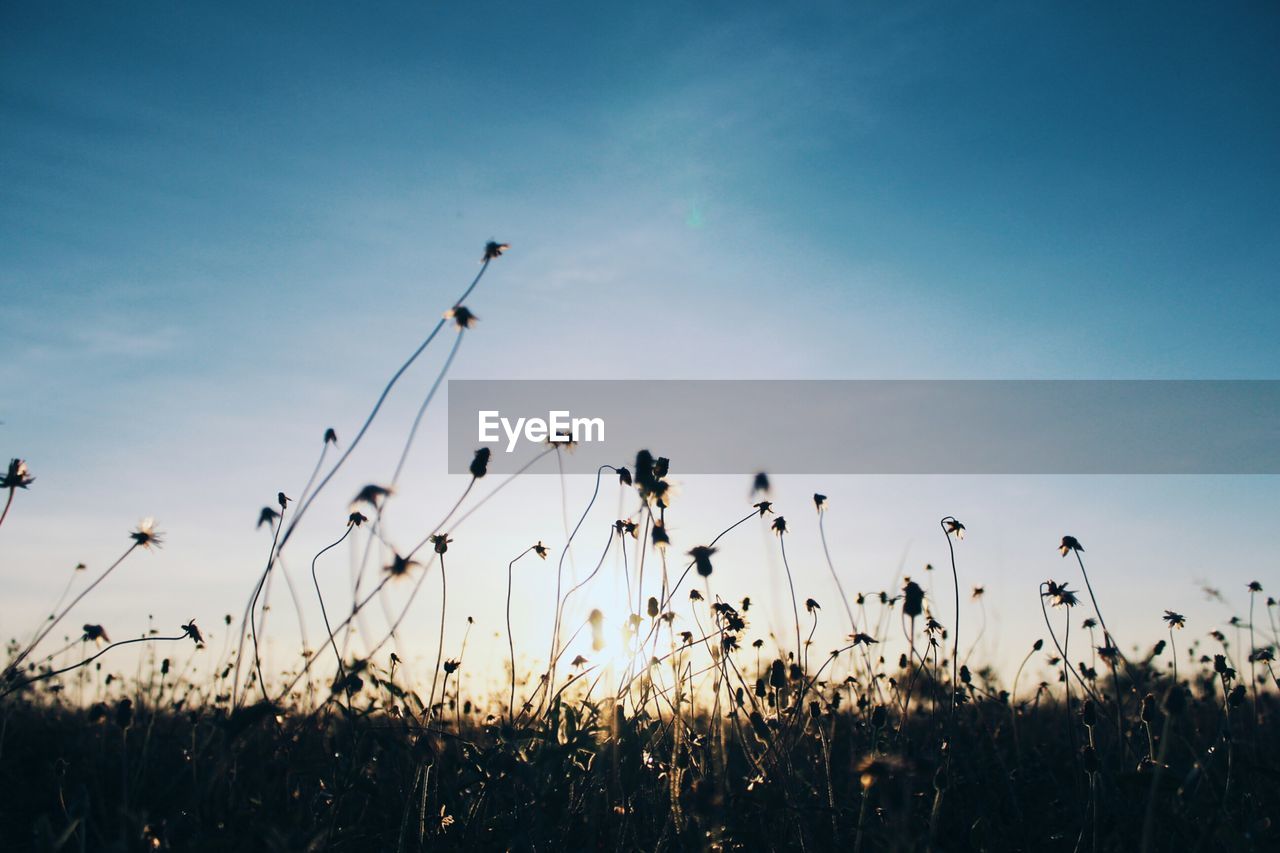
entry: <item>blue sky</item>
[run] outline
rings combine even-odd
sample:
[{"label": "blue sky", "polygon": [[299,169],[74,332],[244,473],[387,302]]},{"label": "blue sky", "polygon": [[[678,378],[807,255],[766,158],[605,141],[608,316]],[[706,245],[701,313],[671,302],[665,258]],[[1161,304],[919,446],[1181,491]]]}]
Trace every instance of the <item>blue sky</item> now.
[{"label": "blue sky", "polygon": [[[483,321],[461,351],[454,376],[513,378],[1276,378],[1280,203],[1280,16],[1272,4],[1025,5],[978,9],[958,4],[728,4],[379,6],[377,13],[345,4],[184,6],[157,4],[7,4],[0,16],[0,314],[3,453],[28,458],[38,479],[0,531],[4,627],[59,589],[66,565],[106,563],[137,516],[158,515],[171,543],[102,599],[98,619],[129,634],[140,594],[162,618],[214,620],[243,597],[267,544],[250,522],[278,488],[301,489],[326,425],[350,436],[387,376],[473,275],[480,245],[494,237],[514,245],[470,302]],[[1228,590],[1275,568],[1266,529],[1278,506],[1274,478],[1083,480],[978,478],[971,481],[855,480],[793,486],[797,517],[815,488],[838,496],[850,572],[891,573],[908,541],[928,542],[940,514],[980,514],[989,533],[972,582],[1008,578],[1003,608],[1012,634],[1042,578],[1061,566],[1052,547],[1063,532],[1110,543],[1117,606],[1139,607],[1155,579],[1179,591],[1166,606],[1192,610],[1196,577],[1220,578]],[[361,483],[387,478],[406,425],[444,352],[438,349],[410,376],[334,496],[334,514]],[[448,505],[464,483],[445,483],[437,422],[429,421],[399,524]],[[559,481],[542,476],[511,492],[523,524],[511,540],[563,538]],[[740,483],[686,483],[688,541],[735,517]],[[573,479],[567,504],[578,507],[592,485]],[[476,569],[473,592],[483,596],[493,578]],[[492,542],[475,560],[506,564]]]}]

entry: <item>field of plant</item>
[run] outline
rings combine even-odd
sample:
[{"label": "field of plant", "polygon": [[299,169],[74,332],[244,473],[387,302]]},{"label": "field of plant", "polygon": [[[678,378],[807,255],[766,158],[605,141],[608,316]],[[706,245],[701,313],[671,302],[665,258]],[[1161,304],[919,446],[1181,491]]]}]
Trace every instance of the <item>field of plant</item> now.
[{"label": "field of plant", "polygon": [[[512,594],[507,586],[505,658],[445,657],[444,633],[448,596],[451,532],[519,473],[480,494],[473,488],[488,476],[489,452],[477,450],[468,485],[449,513],[413,542],[383,542],[380,523],[418,428],[475,316],[464,304],[507,246],[487,244],[479,274],[381,391],[361,429],[342,447],[330,429],[306,486],[261,511],[260,523],[272,531],[271,548],[246,591],[244,611],[213,627],[168,614],[143,636],[112,639],[102,624],[80,623],[94,592],[140,552],[163,546],[163,533],[147,521],[131,532],[119,560],[102,570],[76,573],[47,613],[12,627],[0,688],[0,848],[7,850],[254,850],[413,851],[425,849],[610,850],[1268,850],[1280,848],[1280,739],[1277,735],[1276,604],[1258,581],[1221,599],[1241,605],[1234,633],[1193,631],[1179,612],[1165,611],[1166,638],[1145,649],[1123,642],[1125,625],[1108,626],[1077,537],[1061,537],[1062,573],[1026,593],[1041,609],[1043,632],[1026,638],[1021,667],[1000,673],[972,657],[974,628],[961,622],[962,603],[985,593],[965,576],[962,521],[946,515],[935,528],[951,559],[935,571],[947,584],[934,596],[914,580],[886,574],[882,591],[845,591],[826,541],[827,498],[815,493],[811,505],[840,601],[799,597],[787,554],[789,528],[764,475],[721,533],[694,547],[676,549],[666,533],[673,462],[646,450],[597,471],[592,501],[570,518],[568,540],[557,547],[533,541],[507,564],[543,560],[554,571],[553,629],[532,648],[511,630]],[[408,366],[449,329],[454,346],[410,427],[394,477],[361,489],[326,547],[305,557],[311,575],[288,593],[319,598],[325,644],[283,667],[264,665],[268,603],[285,552],[317,497],[348,462]],[[791,621],[777,637],[752,625],[760,603],[716,595],[718,546],[752,524],[767,527],[785,575]],[[429,575],[442,585],[417,601],[441,626],[427,677],[406,678],[399,629],[410,608],[391,613],[384,631],[354,631],[388,583],[411,584],[410,604]],[[603,613],[571,618],[611,555],[622,558],[629,601],[624,657],[607,665],[566,652],[580,636],[601,650]],[[620,489],[632,514],[613,523],[608,545],[578,581],[565,560],[605,487]],[[326,554],[346,543],[367,555],[348,601],[326,601],[315,575]],[[25,462],[14,458],[4,476],[0,543],[36,480]],[[812,640],[820,617],[848,626],[843,645],[820,649]],[[483,669],[498,686],[471,693],[459,672]],[[120,675],[112,660],[133,652],[137,671]],[[374,565],[375,542],[394,554]]]}]

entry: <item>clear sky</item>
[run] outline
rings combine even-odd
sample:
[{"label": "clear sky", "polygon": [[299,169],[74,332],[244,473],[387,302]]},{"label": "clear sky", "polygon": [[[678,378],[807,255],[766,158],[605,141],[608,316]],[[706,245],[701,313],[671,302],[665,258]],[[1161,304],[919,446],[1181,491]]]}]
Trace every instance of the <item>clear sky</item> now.
[{"label": "clear sky", "polygon": [[[386,379],[471,278],[484,240],[512,243],[469,304],[483,320],[463,345],[452,375],[475,378],[1279,378],[1280,14],[1274,4],[870,4],[832,3],[526,4],[173,4],[5,3],[0,23],[0,452],[28,459],[37,480],[0,529],[3,636],[22,632],[59,591],[72,564],[106,565],[138,517],[155,514],[169,535],[164,551],[134,557],[83,616],[122,635],[194,617],[207,625],[242,607],[270,540],[252,527],[259,506],[304,484],[327,425],[350,437]],[[795,523],[802,584],[830,597],[808,500],[815,489],[832,495],[832,549],[849,586],[875,590],[946,555],[936,518],[954,513],[972,528],[961,559],[965,587],[984,582],[1006,646],[1020,650],[1036,635],[1036,582],[1057,574],[1081,584],[1053,549],[1063,532],[1083,540],[1128,638],[1157,636],[1163,607],[1187,611],[1197,636],[1243,608],[1246,581],[1280,587],[1271,535],[1280,495],[1275,478],[835,478],[838,482],[780,481],[777,503]],[[454,546],[461,575],[450,635],[471,606],[486,633],[507,560],[529,541],[564,542],[560,480],[535,476],[512,490]],[[361,484],[388,479],[409,421],[450,343],[442,338],[400,389],[332,494],[332,519]],[[412,540],[451,504],[466,480],[444,478],[440,422],[429,417],[388,529]],[[741,513],[747,481],[699,479],[684,483],[672,530],[680,550],[708,539]],[[748,530],[728,589],[764,597],[776,544]],[[296,577],[341,521],[315,522],[289,559]],[[414,615],[412,638],[433,636],[434,583]],[[593,484],[575,477],[566,484],[569,513],[579,513]],[[1195,581],[1220,584],[1236,610],[1204,602]],[[333,595],[340,597],[346,557],[337,558]]]}]

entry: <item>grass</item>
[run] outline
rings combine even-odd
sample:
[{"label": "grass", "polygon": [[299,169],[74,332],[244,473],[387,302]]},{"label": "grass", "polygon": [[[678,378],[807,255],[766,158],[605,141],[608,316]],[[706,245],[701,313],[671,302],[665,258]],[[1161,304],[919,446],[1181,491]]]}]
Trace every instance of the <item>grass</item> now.
[{"label": "grass", "polygon": [[[354,439],[326,469],[331,429],[304,490],[261,514],[273,537],[265,568],[256,568],[243,617],[228,617],[218,651],[194,623],[111,643],[95,624],[50,652],[41,645],[134,552],[160,546],[160,535],[145,523],[121,558],[71,596],[68,585],[45,621],[10,644],[0,683],[0,848],[7,850],[284,850],[563,849],[1026,850],[1268,850],[1280,845],[1280,760],[1274,599],[1266,599],[1267,625],[1253,624],[1261,583],[1249,584],[1247,657],[1237,659],[1221,631],[1212,652],[1191,641],[1178,661],[1174,635],[1186,618],[1166,610],[1168,645],[1123,651],[1105,623],[1076,538],[1064,536],[1060,551],[1075,556],[1090,608],[1064,582],[1045,580],[1038,593],[1048,637],[1031,638],[1009,688],[994,669],[970,663],[986,620],[962,650],[959,633],[964,524],[942,517],[953,583],[942,609],[917,582],[892,576],[883,590],[847,595],[825,535],[826,497],[814,495],[822,552],[850,629],[846,645],[827,653],[812,647],[823,608],[808,598],[802,616],[785,539],[793,534],[768,500],[727,512],[728,527],[678,561],[667,546],[668,460],[642,450],[630,466],[601,466],[589,501],[557,557],[550,638],[517,640],[511,629],[511,574],[522,557],[549,555],[540,540],[508,561],[503,661],[467,662],[465,633],[456,659],[445,657],[445,565],[453,533],[522,471],[485,490],[489,454],[477,453],[465,491],[417,545],[380,567],[371,561],[388,548],[380,522],[423,417],[475,317],[459,299],[387,383]],[[406,436],[394,476],[360,491],[346,522],[308,562],[327,634],[321,649],[273,672],[259,657],[273,576],[282,574],[301,612],[281,555],[313,502],[350,458],[400,378],[452,319],[458,335]],[[751,601],[729,602],[715,594],[717,544],[751,522],[775,533],[794,621],[794,646],[753,631]],[[614,668],[564,656],[580,634],[601,647],[599,610],[579,624],[567,602],[584,599],[612,552],[623,564],[628,602],[626,659]],[[416,682],[404,677],[397,631],[430,573],[440,573],[439,640],[432,673]],[[357,558],[349,603],[321,597],[322,557],[345,541]],[[608,476],[635,506],[634,516],[595,527],[591,514]],[[392,582],[410,584],[406,604],[372,632],[364,609]],[[24,462],[13,460],[0,487],[7,490],[0,526],[22,517],[16,495],[34,482]],[[573,542],[605,543],[582,581],[563,584]],[[102,667],[119,646],[145,649],[136,674],[123,678]],[[1072,623],[1102,627],[1102,647],[1071,647]],[[456,674],[464,666],[495,669],[492,687],[476,690]],[[490,242],[465,300],[506,247]],[[522,675],[516,647],[548,650]],[[1028,668],[1049,678],[1026,687]]]}]

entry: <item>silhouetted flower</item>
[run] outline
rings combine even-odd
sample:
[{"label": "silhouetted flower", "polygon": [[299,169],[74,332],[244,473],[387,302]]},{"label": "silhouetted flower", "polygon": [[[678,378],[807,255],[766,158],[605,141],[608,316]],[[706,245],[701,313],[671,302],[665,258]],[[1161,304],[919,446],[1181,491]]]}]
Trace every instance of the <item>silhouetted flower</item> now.
[{"label": "silhouetted flower", "polygon": [[88,642],[94,642],[99,645],[112,642],[109,637],[103,626],[95,624],[85,624],[83,627],[83,641]]},{"label": "silhouetted flower", "polygon": [[751,605],[751,601],[750,597],[743,597],[741,605],[741,610],[745,612],[749,611]]},{"label": "silhouetted flower", "polygon": [[1220,654],[1216,654],[1213,658],[1213,663],[1214,671],[1225,679],[1234,679],[1236,675],[1235,669],[1229,666],[1224,655]]},{"label": "silhouetted flower", "polygon": [[461,330],[469,329],[480,319],[467,308],[460,305],[444,313],[444,318],[453,320],[456,327]]},{"label": "silhouetted flower", "polygon": [[820,606],[816,600],[812,598],[808,598],[805,603],[806,610],[811,613],[822,608]]},{"label": "silhouetted flower", "polygon": [[286,496],[284,492],[282,491],[278,493],[277,499],[282,511],[287,508],[287,504],[293,500]]},{"label": "silhouetted flower", "polygon": [[434,547],[435,553],[443,555],[448,551],[448,545],[454,540],[442,533],[440,534],[434,534],[430,536],[430,540]]},{"label": "silhouetted flower", "polygon": [[482,260],[487,261],[498,258],[510,248],[509,244],[490,241],[486,243]]},{"label": "silhouetted flower", "polygon": [[477,479],[484,477],[487,472],[487,466],[490,460],[491,454],[491,450],[488,447],[476,449],[472,462],[470,463],[469,470],[472,476]]},{"label": "silhouetted flower", "polygon": [[1065,557],[1072,552],[1083,552],[1084,550],[1079,541],[1074,536],[1063,536],[1059,548],[1062,556]]},{"label": "silhouetted flower", "polygon": [[713,570],[710,558],[716,553],[717,549],[709,546],[697,546],[687,553],[693,560],[698,574],[703,577],[707,577],[711,575]]},{"label": "silhouetted flower", "polygon": [[368,521],[367,517],[357,511],[352,511],[349,515],[348,524],[358,527],[362,524]]},{"label": "silhouetted flower", "polygon": [[624,466],[617,469],[617,473],[620,484],[628,486],[633,484],[632,476],[630,470]]},{"label": "silhouetted flower", "polygon": [[763,472],[758,472],[754,478],[752,491],[755,493],[769,493],[770,489],[770,482],[767,473]]},{"label": "silhouetted flower", "polygon": [[662,523],[659,521],[654,523],[652,530],[652,541],[654,546],[660,548],[664,548],[670,544],[670,540]]},{"label": "silhouetted flower", "polygon": [[533,550],[538,557],[544,560],[547,559],[548,553],[547,547],[542,544],[540,540],[533,546]]},{"label": "silhouetted flower", "polygon": [[652,619],[656,619],[660,613],[659,603],[656,597],[652,596],[648,598],[646,610],[648,616]]},{"label": "silhouetted flower", "polygon": [[1270,662],[1274,661],[1274,653],[1272,648],[1268,647],[1255,649],[1250,656],[1250,660],[1254,662]]},{"label": "silhouetted flower", "polygon": [[273,525],[280,515],[273,507],[263,507],[260,512],[259,518],[257,523],[256,528],[260,528],[264,525],[269,527]]},{"label": "silhouetted flower", "polygon": [[334,444],[336,447],[337,441],[337,435],[335,429],[331,427],[326,429],[323,440],[324,444]]},{"label": "silhouetted flower", "polygon": [[755,509],[759,510],[759,514],[762,518],[767,513],[773,513],[772,502],[768,501],[762,501],[753,505]]},{"label": "silhouetted flower", "polygon": [[199,629],[196,625],[194,619],[182,626],[184,635],[192,639],[195,644],[199,646],[204,644],[204,639]]},{"label": "silhouetted flower", "polygon": [[815,507],[818,512],[824,511],[827,500],[827,496],[817,493],[816,492],[813,496]]},{"label": "silhouetted flower", "polygon": [[630,519],[620,519],[615,522],[614,527],[619,536],[630,535],[633,539],[638,538],[638,527],[637,523]]},{"label": "silhouetted flower", "polygon": [[868,645],[877,643],[879,642],[869,635],[861,632],[858,632],[848,636],[853,645]]},{"label": "silhouetted flower", "polygon": [[570,665],[574,668],[580,668],[586,665],[589,661],[584,655],[577,655],[572,661]]},{"label": "silhouetted flower", "polygon": [[1249,591],[1253,593],[1262,592],[1263,588],[1259,581],[1254,580],[1250,582],[1247,587]]},{"label": "silhouetted flower", "polygon": [[985,586],[974,586],[973,590],[971,595],[972,599],[980,599],[985,593]]},{"label": "silhouetted flower", "polygon": [[370,484],[363,487],[352,501],[352,506],[365,503],[371,506],[375,509],[379,509],[381,501],[392,494],[391,489],[374,484]]},{"label": "silhouetted flower", "polygon": [[700,601],[704,600],[703,595],[696,588],[690,590],[689,597],[691,601]]},{"label": "silhouetted flower", "polygon": [[141,521],[136,529],[128,535],[135,544],[144,548],[160,547],[164,536],[155,529],[155,522],[153,518],[146,518]]},{"label": "silhouetted flower", "polygon": [[1060,585],[1053,581],[1046,581],[1046,591],[1041,595],[1044,597],[1054,598],[1053,606],[1064,606],[1071,607],[1075,606],[1079,603],[1074,591],[1069,590],[1066,583]]},{"label": "silhouetted flower", "polygon": [[392,563],[385,567],[385,571],[394,578],[402,577],[406,575],[415,567],[419,565],[417,562],[406,558],[398,554],[394,554]]},{"label": "silhouetted flower", "polygon": [[773,521],[771,526],[777,536],[781,536],[787,532],[787,525],[784,517],[780,516]]},{"label": "silhouetted flower", "polygon": [[1170,610],[1166,610],[1162,619],[1168,624],[1170,628],[1181,628],[1185,627],[1185,618],[1183,615]]},{"label": "silhouetted flower", "polygon": [[9,462],[7,473],[0,478],[0,488],[15,489],[21,488],[26,489],[34,481],[34,477],[29,476],[28,468],[24,460],[14,458]]},{"label": "silhouetted flower", "polygon": [[943,520],[944,529],[948,535],[955,535],[957,539],[964,539],[965,525],[954,518],[949,517]]},{"label": "silhouetted flower", "polygon": [[446,674],[451,674],[457,671],[461,665],[461,661],[456,659],[446,659],[443,664],[443,668]]},{"label": "silhouetted flower", "polygon": [[903,589],[903,613],[910,618],[918,617],[923,611],[924,590],[916,583],[908,578]]}]

